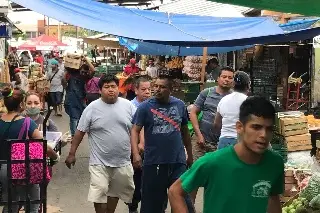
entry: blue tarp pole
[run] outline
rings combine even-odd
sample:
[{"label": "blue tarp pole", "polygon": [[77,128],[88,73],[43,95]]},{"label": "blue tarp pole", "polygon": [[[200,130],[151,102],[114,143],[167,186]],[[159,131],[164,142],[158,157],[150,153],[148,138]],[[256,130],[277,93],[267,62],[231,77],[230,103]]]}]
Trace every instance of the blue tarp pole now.
[{"label": "blue tarp pole", "polygon": [[201,78],[201,82],[200,89],[203,90],[204,88],[205,77],[206,69],[207,59],[208,47],[203,47],[203,52],[202,63]]}]

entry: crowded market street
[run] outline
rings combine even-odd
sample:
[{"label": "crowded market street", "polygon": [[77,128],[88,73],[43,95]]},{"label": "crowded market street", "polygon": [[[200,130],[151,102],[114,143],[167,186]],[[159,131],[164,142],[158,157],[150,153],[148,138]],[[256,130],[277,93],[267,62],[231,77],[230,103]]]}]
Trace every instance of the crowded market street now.
[{"label": "crowded market street", "polygon": [[[54,172],[53,177],[48,187],[48,213],[56,213],[60,212],[71,213],[93,213],[94,211],[91,203],[87,201],[89,182],[88,164],[89,158],[89,152],[87,140],[87,136],[81,144],[78,151],[77,156],[77,161],[75,166],[71,171],[65,166],[64,159],[65,159],[70,147],[69,145],[63,148],[62,153],[61,160],[54,168]],[[68,118],[66,114],[63,114],[63,118],[52,116],[52,118],[62,131],[63,132],[68,131]],[[196,204],[196,208],[198,213],[202,213],[201,206],[202,208],[202,193],[199,193],[197,199]],[[116,210],[116,213],[120,213],[127,212],[127,206],[121,201],[119,201],[119,204]],[[167,212],[170,212],[170,208],[168,208]]]}]

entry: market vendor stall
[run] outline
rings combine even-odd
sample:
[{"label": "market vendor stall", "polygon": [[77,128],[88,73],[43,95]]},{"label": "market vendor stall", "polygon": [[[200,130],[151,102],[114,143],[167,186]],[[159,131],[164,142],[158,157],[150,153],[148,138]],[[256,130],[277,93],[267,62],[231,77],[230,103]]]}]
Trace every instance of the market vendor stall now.
[{"label": "market vendor stall", "polygon": [[[316,139],[313,135],[313,131],[318,131],[318,127],[320,126],[320,120],[317,119],[312,115],[305,116],[302,112],[295,111],[277,113],[276,118],[276,132],[271,142],[273,150],[279,153],[284,158],[285,166],[284,192],[280,200],[284,203],[282,211],[284,213],[313,213],[320,212],[320,198],[320,156],[318,151]],[[314,156],[310,155],[310,149],[315,149]]]}]

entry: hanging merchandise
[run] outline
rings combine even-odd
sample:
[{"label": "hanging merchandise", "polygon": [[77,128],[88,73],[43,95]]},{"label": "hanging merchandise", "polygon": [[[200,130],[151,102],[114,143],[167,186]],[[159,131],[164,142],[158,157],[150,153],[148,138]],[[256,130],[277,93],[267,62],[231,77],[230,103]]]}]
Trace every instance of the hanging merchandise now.
[{"label": "hanging merchandise", "polygon": [[183,62],[184,67],[183,69],[183,73],[187,74],[190,79],[191,80],[195,81],[199,81],[201,77],[202,61],[202,56],[188,56],[184,59],[186,60]]},{"label": "hanging merchandise", "polygon": [[221,67],[225,67],[228,66],[227,53],[218,53],[218,57],[217,57],[219,62],[219,66]]},{"label": "hanging merchandise", "polygon": [[145,71],[146,70],[149,58],[149,57],[145,55],[141,55],[141,58],[139,62],[139,66],[141,70]]},{"label": "hanging merchandise", "polygon": [[0,59],[0,83],[10,83],[10,79],[9,68],[7,60],[3,59]]}]

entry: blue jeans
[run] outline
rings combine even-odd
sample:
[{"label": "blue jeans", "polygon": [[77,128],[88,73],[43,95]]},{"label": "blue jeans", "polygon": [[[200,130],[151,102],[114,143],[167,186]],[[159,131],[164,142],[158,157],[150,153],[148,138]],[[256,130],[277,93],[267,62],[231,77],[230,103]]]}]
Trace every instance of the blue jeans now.
[{"label": "blue jeans", "polygon": [[72,137],[74,136],[77,129],[77,124],[78,126],[79,119],[70,118],[70,133]]},{"label": "blue jeans", "polygon": [[[7,167],[6,163],[1,165],[0,174],[0,181],[2,188],[2,200],[4,201],[8,201],[8,187],[12,188],[11,189],[11,197],[12,201],[26,201],[26,195],[27,193],[30,199],[31,200],[39,200],[40,198],[40,188],[39,184],[30,185],[28,189],[26,185],[16,185],[8,186],[8,180]],[[38,213],[39,211],[40,204],[31,204],[30,207],[30,213]],[[19,205],[13,204],[11,208],[12,209],[12,213],[16,213],[19,209]],[[2,211],[2,213],[8,213],[9,211],[8,207],[9,206],[5,205]]]},{"label": "blue jeans", "polygon": [[225,137],[220,137],[218,144],[218,149],[221,149],[226,147],[235,145],[237,142],[237,138]]},{"label": "blue jeans", "polygon": [[[170,186],[185,172],[187,168],[185,164],[181,164],[177,163],[178,164],[170,164],[150,165],[144,166],[142,171],[142,193],[141,208],[140,213],[164,213],[166,208],[167,196],[167,192]],[[185,199],[188,207],[189,213],[195,213],[192,202],[188,195]]]}]

